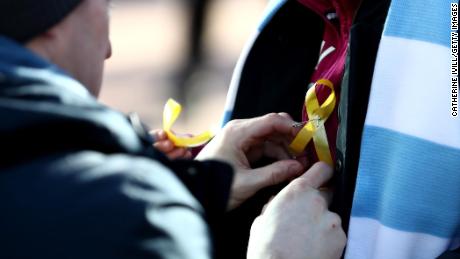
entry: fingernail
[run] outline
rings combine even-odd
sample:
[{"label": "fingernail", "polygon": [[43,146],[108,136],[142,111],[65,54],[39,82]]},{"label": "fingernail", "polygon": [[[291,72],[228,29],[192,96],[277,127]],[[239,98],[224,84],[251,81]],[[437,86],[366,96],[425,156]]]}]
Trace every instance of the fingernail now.
[{"label": "fingernail", "polygon": [[331,171],[332,173],[333,169],[331,166],[324,162],[318,162],[314,165],[320,168],[320,170],[325,171]]}]

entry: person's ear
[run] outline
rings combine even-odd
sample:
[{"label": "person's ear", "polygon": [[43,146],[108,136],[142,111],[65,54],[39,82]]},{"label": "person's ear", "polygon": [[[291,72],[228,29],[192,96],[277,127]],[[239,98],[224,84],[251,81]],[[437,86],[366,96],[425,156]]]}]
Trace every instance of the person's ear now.
[{"label": "person's ear", "polygon": [[60,37],[62,29],[60,26],[55,26],[53,27],[47,31],[43,33],[40,37],[43,37],[43,39],[48,40],[55,40]]},{"label": "person's ear", "polygon": [[56,63],[58,59],[57,58],[61,55],[62,51],[66,44],[64,35],[62,35],[62,29],[58,27],[60,26],[56,26],[52,28],[36,37],[27,43],[26,46],[27,47],[44,58],[54,63]]}]

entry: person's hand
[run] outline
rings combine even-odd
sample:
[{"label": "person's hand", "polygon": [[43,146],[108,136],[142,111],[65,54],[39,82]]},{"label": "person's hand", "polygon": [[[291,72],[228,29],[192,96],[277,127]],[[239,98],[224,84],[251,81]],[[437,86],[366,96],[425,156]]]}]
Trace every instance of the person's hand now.
[{"label": "person's hand", "polygon": [[332,177],[333,171],[326,163],[317,163],[302,176],[294,180],[269,202],[262,213],[253,223],[251,231],[247,255],[248,259],[270,258],[275,259],[336,259],[341,257],[346,243],[346,236],[341,226],[341,220],[338,215],[327,210],[332,195],[326,191],[318,190]]},{"label": "person's hand", "polygon": [[[299,162],[290,158],[287,146],[297,133],[297,129],[292,127],[294,122],[285,114],[270,114],[265,116],[252,119],[231,121],[224,128],[198,155],[196,159],[201,160],[211,159],[216,160],[222,160],[230,163],[234,167],[235,175],[228,206],[229,210],[235,208],[262,188],[281,183],[299,176],[304,171],[304,166]],[[263,156],[274,158],[278,161],[270,165],[260,168],[252,169],[251,164]]]},{"label": "person's hand", "polygon": [[173,142],[169,139],[165,131],[161,130],[155,130],[149,133],[154,137],[155,140],[154,147],[165,154],[167,156],[172,160],[181,158],[182,159],[190,159],[192,158],[192,154],[190,150],[186,148],[184,148],[176,147]]}]

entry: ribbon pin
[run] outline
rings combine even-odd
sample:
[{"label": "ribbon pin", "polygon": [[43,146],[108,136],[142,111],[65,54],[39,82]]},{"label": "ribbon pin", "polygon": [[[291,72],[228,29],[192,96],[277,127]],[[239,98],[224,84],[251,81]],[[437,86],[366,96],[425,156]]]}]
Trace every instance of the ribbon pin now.
[{"label": "ribbon pin", "polygon": [[193,147],[200,146],[206,143],[212,139],[215,135],[210,131],[206,131],[196,136],[190,137],[179,136],[174,133],[171,129],[173,125],[178,118],[182,110],[182,106],[178,103],[172,99],[169,99],[166,104],[164,108],[163,115],[163,129],[166,133],[171,141],[178,147]]},{"label": "ribbon pin", "polygon": [[[310,119],[300,131],[293,141],[289,146],[292,151],[297,154],[301,153],[312,139],[315,147],[316,153],[320,161],[325,162],[332,166],[333,163],[328,143],[327,135],[324,124],[333,112],[336,105],[336,98],[333,84],[330,80],[324,79],[319,79],[307,92],[305,100],[305,105],[309,120]],[[316,93],[316,87],[319,85],[324,85],[331,89],[331,93],[321,106],[319,104]]]}]

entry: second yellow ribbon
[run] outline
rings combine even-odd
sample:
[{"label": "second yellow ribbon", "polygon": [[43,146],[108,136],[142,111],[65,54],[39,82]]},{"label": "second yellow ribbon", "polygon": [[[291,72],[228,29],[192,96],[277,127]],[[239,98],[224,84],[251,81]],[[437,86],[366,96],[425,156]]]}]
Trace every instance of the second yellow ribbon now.
[{"label": "second yellow ribbon", "polygon": [[[309,120],[306,124],[300,131],[296,137],[290,145],[290,149],[297,154],[300,154],[305,149],[309,142],[313,139],[314,146],[319,160],[327,163],[332,166],[333,164],[328,142],[327,135],[324,124],[333,112],[336,105],[336,97],[333,84],[330,80],[322,79],[316,82],[314,86],[310,88],[307,92],[305,100],[305,105]],[[316,93],[316,87],[319,85],[323,85],[330,88],[331,92],[327,99],[320,106]]]},{"label": "second yellow ribbon", "polygon": [[206,143],[212,139],[214,135],[210,130],[193,137],[184,137],[176,135],[172,130],[172,126],[178,118],[182,110],[182,106],[178,103],[172,99],[169,99],[166,104],[163,113],[163,129],[166,133],[171,141],[178,147],[193,147],[200,146]]}]

